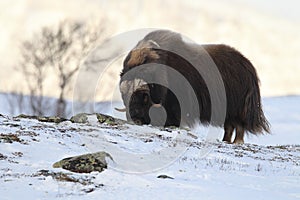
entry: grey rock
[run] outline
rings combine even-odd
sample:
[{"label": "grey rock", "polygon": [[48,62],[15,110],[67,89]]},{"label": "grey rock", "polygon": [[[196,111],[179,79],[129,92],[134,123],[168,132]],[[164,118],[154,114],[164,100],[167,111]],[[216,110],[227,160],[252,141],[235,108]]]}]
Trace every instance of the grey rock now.
[{"label": "grey rock", "polygon": [[78,156],[65,158],[53,164],[54,169],[55,168],[62,168],[73,172],[80,173],[89,173],[95,171],[101,172],[108,167],[107,166],[106,158],[113,160],[113,159],[110,154],[102,151],[100,152],[80,155]]}]

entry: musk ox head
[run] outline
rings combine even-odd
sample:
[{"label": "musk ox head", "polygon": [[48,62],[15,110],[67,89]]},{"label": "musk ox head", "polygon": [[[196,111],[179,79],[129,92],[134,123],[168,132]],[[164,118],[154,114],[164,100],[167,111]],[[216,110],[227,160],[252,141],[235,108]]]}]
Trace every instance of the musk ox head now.
[{"label": "musk ox head", "polygon": [[[123,65],[123,69],[121,73],[120,90],[125,108],[116,110],[126,112],[127,120],[131,120],[138,124],[150,124],[160,126],[179,125],[180,111],[177,100],[170,90],[169,86],[173,85],[170,81],[170,73],[166,68],[169,64],[169,52],[175,49],[180,49],[179,46],[183,44],[180,34],[165,30],[157,30],[159,31],[154,31],[145,36],[129,53],[125,59]],[[168,103],[167,99],[172,99]],[[175,115],[169,113],[177,113]]]},{"label": "musk ox head", "polygon": [[161,56],[157,52],[159,46],[155,41],[151,40],[143,41],[145,40],[139,42],[135,48],[129,52],[123,64],[124,66],[123,70],[121,73],[121,78],[119,86],[125,108],[116,110],[126,113],[127,120],[132,121],[137,124],[150,124],[151,120],[149,114],[150,108],[158,108],[162,107],[161,98],[156,97],[152,96],[155,90],[157,92],[162,89],[158,86],[152,83],[157,81],[154,79],[162,76],[157,73],[155,64],[160,63],[161,61]]},{"label": "musk ox head", "polygon": [[[127,120],[132,121],[136,124],[140,125],[143,124],[151,124],[150,109],[154,108],[154,110],[163,106],[159,103],[157,103],[153,102],[151,95],[150,88],[148,87],[152,87],[152,84],[148,84],[144,81],[141,79],[135,79],[133,80],[125,80],[120,82],[120,88],[122,96],[122,97],[125,107],[124,109],[117,109],[117,110],[122,112],[126,112],[126,114]],[[151,116],[157,118],[158,118],[158,116]],[[157,123],[156,123],[156,125],[161,125]],[[158,111],[160,110],[155,110]],[[153,120],[152,123],[153,125]],[[155,115],[155,111],[154,114]]]}]

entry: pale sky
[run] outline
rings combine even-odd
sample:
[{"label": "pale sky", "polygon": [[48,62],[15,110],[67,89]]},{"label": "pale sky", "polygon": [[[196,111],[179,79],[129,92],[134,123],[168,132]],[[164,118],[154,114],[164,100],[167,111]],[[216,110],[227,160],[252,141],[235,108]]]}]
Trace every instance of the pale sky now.
[{"label": "pale sky", "polygon": [[[107,28],[114,34],[132,30],[138,28],[148,28],[152,27],[170,29],[181,33],[199,43],[225,43],[240,49],[256,66],[261,78],[263,95],[267,96],[291,94],[300,94],[299,84],[300,64],[299,55],[294,52],[300,52],[299,23],[300,15],[298,11],[300,1],[294,0],[277,1],[271,0],[227,0],[223,1],[212,0],[208,2],[204,0],[196,1],[191,0],[183,1],[161,1],[155,0],[151,1],[133,0],[127,1],[105,0],[42,0],[14,0],[10,1],[0,0],[0,53],[1,57],[0,66],[0,91],[22,90],[25,86],[19,83],[21,77],[15,72],[14,68],[18,63],[19,56],[18,49],[21,41],[32,36],[32,33],[37,32],[42,26],[55,24],[66,18],[74,18],[80,20],[103,18],[109,22]],[[50,90],[46,93],[51,96],[55,96],[54,90]]]}]

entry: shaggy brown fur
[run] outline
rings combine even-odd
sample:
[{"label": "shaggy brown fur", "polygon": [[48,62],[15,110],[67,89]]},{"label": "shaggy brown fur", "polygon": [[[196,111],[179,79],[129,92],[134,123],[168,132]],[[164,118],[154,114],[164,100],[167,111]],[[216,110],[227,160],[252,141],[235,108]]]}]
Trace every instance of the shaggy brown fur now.
[{"label": "shaggy brown fur", "polygon": [[141,63],[145,63],[145,59],[150,58],[154,60],[156,60],[160,58],[158,54],[154,51],[153,51],[149,48],[145,48],[141,49],[134,50],[131,52],[131,56],[127,63],[127,67],[131,68],[132,67],[140,65]]},{"label": "shaggy brown fur", "polygon": [[[243,143],[244,131],[254,134],[269,132],[269,125],[262,110],[261,100],[259,86],[259,81],[256,71],[251,62],[235,49],[225,45],[198,45],[184,42],[179,34],[169,31],[162,30],[149,33],[144,39],[140,41],[134,49],[129,53],[124,62],[124,67],[121,73],[121,79],[120,84],[125,83],[131,84],[133,79],[141,79],[148,83],[149,79],[161,80],[169,86],[177,88],[185,97],[184,104],[180,104],[175,94],[167,87],[157,84],[149,83],[145,90],[131,91],[121,91],[126,109],[127,118],[142,124],[147,124],[151,123],[149,113],[150,108],[154,104],[160,103],[163,107],[167,115],[166,119],[161,119],[161,124],[154,125],[177,126],[183,121],[190,126],[197,119],[206,124],[209,123],[219,126],[224,126],[225,133],[223,140],[230,143],[234,129],[236,132],[234,143]],[[208,88],[202,76],[208,74],[211,80],[215,80],[214,72],[207,57],[210,57],[217,67],[223,81],[226,93],[226,99],[219,98],[220,106],[225,103],[226,109],[225,121],[217,119],[212,120],[212,104]],[[173,77],[168,73],[162,72],[157,64],[162,64],[170,67],[180,73],[188,81],[196,95],[197,99],[192,99],[186,85]],[[126,73],[132,69],[136,69],[144,64],[151,64],[146,68],[135,74],[126,77]],[[162,117],[161,110],[157,110],[156,118]],[[199,105],[200,116],[195,111],[195,105]],[[182,113],[182,109],[180,105],[186,106],[187,113]],[[219,87],[214,91],[219,94]],[[201,75],[198,71],[205,72]]]}]

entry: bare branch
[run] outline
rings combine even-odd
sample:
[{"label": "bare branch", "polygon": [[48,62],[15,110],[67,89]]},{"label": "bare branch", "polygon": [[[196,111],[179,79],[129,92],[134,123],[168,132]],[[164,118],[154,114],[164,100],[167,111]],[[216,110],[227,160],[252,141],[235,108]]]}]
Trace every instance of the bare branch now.
[{"label": "bare branch", "polygon": [[45,98],[43,98],[44,92],[44,84],[47,77],[47,73],[52,69],[58,77],[59,82],[57,85],[59,89],[56,114],[60,116],[65,116],[66,102],[65,98],[69,90],[70,84],[78,71],[82,62],[85,57],[93,47],[97,41],[102,40],[105,33],[105,29],[101,24],[90,26],[89,24],[76,21],[69,21],[65,20],[54,27],[43,27],[39,33],[35,35],[33,39],[23,42],[21,48],[22,60],[20,64],[21,71],[25,78],[25,81],[32,97],[31,102],[31,106],[34,113],[40,115],[44,114],[43,109]]}]

